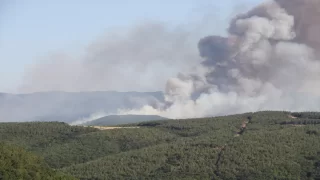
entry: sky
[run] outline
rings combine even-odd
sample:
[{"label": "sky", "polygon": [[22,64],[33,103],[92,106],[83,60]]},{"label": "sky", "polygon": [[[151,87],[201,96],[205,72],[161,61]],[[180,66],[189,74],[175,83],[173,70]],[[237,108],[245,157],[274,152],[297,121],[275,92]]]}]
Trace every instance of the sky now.
[{"label": "sky", "polygon": [[[84,48],[96,39],[114,29],[125,29],[139,23],[150,21],[158,21],[163,22],[171,26],[184,25],[186,26],[197,21],[203,21],[207,23],[203,17],[218,16],[211,19],[229,19],[230,15],[243,8],[254,6],[263,0],[229,0],[219,1],[218,5],[216,0],[177,0],[173,1],[165,0],[138,0],[134,1],[128,0],[62,0],[0,0],[0,92],[10,92],[14,93],[21,83],[25,73],[26,68],[38,61],[40,57],[55,52],[66,52],[76,54],[81,54]],[[226,27],[227,23],[221,25]]]}]

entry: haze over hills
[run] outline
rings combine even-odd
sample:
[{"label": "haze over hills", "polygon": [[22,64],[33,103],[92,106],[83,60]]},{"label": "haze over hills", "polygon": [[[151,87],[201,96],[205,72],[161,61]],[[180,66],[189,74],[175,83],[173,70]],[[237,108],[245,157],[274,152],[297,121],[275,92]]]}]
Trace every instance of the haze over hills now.
[{"label": "haze over hills", "polygon": [[123,92],[108,91],[104,92],[43,92],[27,94],[10,94],[0,93],[0,122],[25,121],[59,121],[71,123],[71,122],[82,118],[86,118],[95,113],[99,113],[103,116],[110,114],[116,114],[119,109],[126,109],[139,108],[146,104],[153,106],[155,106],[164,101],[163,93],[159,92]]},{"label": "haze over hills", "polygon": [[81,124],[81,125],[92,126],[106,126],[115,125],[128,124],[137,123],[145,121],[163,120],[168,119],[163,117],[155,115],[111,115],[107,116],[100,118],[87,122]]},{"label": "haze over hills", "polygon": [[[102,111],[106,115],[113,114],[120,109],[129,109],[128,113],[158,115],[171,118],[194,118],[264,110],[309,111],[320,111],[320,101],[319,91],[320,65],[319,11],[320,3],[316,0],[271,0],[262,3],[245,12],[235,15],[230,22],[224,22],[226,31],[222,33],[215,33],[203,35],[195,40],[189,37],[194,35],[182,26],[173,27],[162,24],[152,23],[143,24],[126,31],[120,31],[96,42],[92,43],[88,50],[73,58],[64,53],[50,56],[47,61],[33,64],[22,79],[20,92],[50,91],[54,90],[69,91],[116,89],[163,90],[164,98],[144,98],[109,96],[89,96],[85,93],[78,96],[53,95],[51,98],[42,96],[33,98],[19,97],[3,98],[7,101],[1,102],[0,121],[61,120],[67,122],[71,122],[79,118],[84,119]],[[159,99],[163,106],[158,106]]]}]

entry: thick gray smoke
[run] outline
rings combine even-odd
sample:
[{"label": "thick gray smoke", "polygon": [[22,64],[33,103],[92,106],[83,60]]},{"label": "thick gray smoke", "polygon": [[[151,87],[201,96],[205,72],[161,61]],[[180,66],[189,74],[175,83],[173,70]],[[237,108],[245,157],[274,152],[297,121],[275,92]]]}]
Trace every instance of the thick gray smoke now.
[{"label": "thick gray smoke", "polygon": [[288,13],[289,14],[294,16],[295,24],[295,25],[294,29],[296,33],[296,37],[295,40],[296,42],[306,44],[311,47],[317,50],[316,53],[319,53],[320,47],[320,25],[318,17],[320,16],[320,10],[319,12],[320,5],[320,1],[318,0],[275,0],[284,8],[285,8]]},{"label": "thick gray smoke", "polygon": [[[194,3],[194,7],[188,16],[188,23],[172,27],[162,22],[147,22],[125,29],[107,30],[105,37],[101,37],[95,41],[80,54],[72,54],[68,51],[60,52],[41,58],[36,63],[26,67],[21,86],[15,92],[23,94],[0,94],[0,121],[30,121],[34,120],[49,121],[55,120],[71,122],[77,119],[77,123],[88,121],[105,115],[116,114],[118,109],[125,109],[140,108],[146,105],[150,105],[144,114],[149,114],[153,109],[155,114],[161,109],[165,109],[178,102],[183,102],[190,97],[195,100],[204,92],[208,91],[211,87],[206,81],[205,73],[209,72],[207,67],[197,66],[202,58],[198,55],[197,44],[198,40],[209,32],[213,31],[221,34],[228,21],[216,11],[215,2],[207,0],[203,0]],[[164,90],[165,83],[169,84],[165,90],[170,96],[166,96],[165,104],[161,92],[138,94],[126,91],[155,91]],[[187,72],[191,69],[193,73],[181,74],[176,78],[166,81],[171,77],[176,76],[178,72]],[[250,0],[240,0],[234,3],[235,10],[238,3],[242,5]],[[100,91],[125,91],[128,93],[110,92],[99,92]],[[65,91],[74,93],[56,92],[56,91]],[[202,4],[197,9],[198,3]],[[233,6],[226,9],[232,10]],[[119,113],[127,113],[120,110]],[[79,92],[80,91],[91,91],[89,92]]]},{"label": "thick gray smoke", "polygon": [[145,105],[144,109],[127,111],[128,114],[150,113],[175,118],[196,117],[227,114],[261,110],[320,110],[320,100],[319,96],[320,86],[318,82],[320,75],[319,46],[320,42],[319,33],[320,21],[318,21],[320,4],[315,0],[279,0],[266,2],[244,14],[237,15],[230,23],[227,37],[209,36],[201,39],[198,45],[200,55],[203,60],[194,74],[186,75],[181,74],[177,77],[168,80],[166,88],[166,100],[172,106],[164,109],[155,109]]},{"label": "thick gray smoke", "polygon": [[[195,1],[191,10],[187,15],[187,23],[173,26],[164,22],[151,21],[143,22],[132,27],[125,28],[116,28],[112,30],[106,30],[105,36],[99,37],[79,55],[68,52],[61,52],[40,58],[36,63],[26,67],[24,77],[21,81],[22,85],[18,88],[17,93],[24,93],[54,91],[66,91],[70,92],[89,91],[154,91],[162,90],[168,79],[180,72],[187,72],[199,63],[199,58],[197,48],[197,41],[209,32],[222,33],[230,17],[225,17],[225,14],[219,15],[216,3],[210,0],[202,0],[200,1]],[[238,11],[241,5],[242,9],[248,9],[251,4],[249,0],[238,0],[231,5],[226,11]],[[104,21],[101,17],[98,21]]]},{"label": "thick gray smoke", "polygon": [[[160,89],[165,83],[165,103],[156,103],[152,106],[145,106],[141,109],[120,109],[118,114],[154,114],[172,118],[184,118],[237,113],[262,110],[290,110],[294,111],[313,110],[320,110],[320,82],[320,22],[318,18],[320,14],[320,0],[275,0],[266,2],[245,13],[237,15],[231,20],[225,38],[214,34],[203,38],[198,42],[198,53],[195,46],[190,45],[193,41],[188,32],[180,29],[172,30],[161,24],[147,24],[133,28],[122,34],[112,34],[100,41],[93,44],[81,59],[62,55],[52,56],[49,60],[35,65],[26,74],[24,84],[20,89],[24,92],[61,90],[66,91],[119,90],[151,91]],[[188,72],[180,73],[176,76],[177,72]],[[140,105],[145,103],[139,101]]]}]

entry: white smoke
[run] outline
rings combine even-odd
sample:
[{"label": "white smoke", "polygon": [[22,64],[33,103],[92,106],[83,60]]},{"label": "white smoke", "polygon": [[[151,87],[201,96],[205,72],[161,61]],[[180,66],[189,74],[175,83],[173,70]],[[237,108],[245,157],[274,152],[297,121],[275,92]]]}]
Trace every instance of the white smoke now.
[{"label": "white smoke", "polygon": [[70,125],[79,125],[84,124],[88,122],[90,122],[97,119],[110,115],[112,114],[108,114],[104,112],[97,112],[92,114],[88,117],[86,117],[80,118],[70,123]]},{"label": "white smoke", "polygon": [[[169,107],[156,109],[149,106],[146,106],[139,110],[121,111],[125,112],[139,114],[151,114],[158,115],[170,118],[182,118],[201,117],[215,115],[220,115],[263,110],[285,110],[292,111],[313,110],[315,111],[320,110],[320,99],[317,94],[311,95],[310,92],[315,92],[319,87],[318,79],[320,79],[320,62],[315,53],[315,49],[311,48],[308,44],[301,44],[295,41],[296,36],[294,20],[294,16],[290,15],[281,7],[276,2],[273,1],[263,4],[249,12],[238,16],[232,20],[229,30],[229,37],[225,38],[206,37],[200,42],[199,49],[203,58],[203,62],[197,69],[205,69],[200,73],[185,75],[181,74],[174,78],[169,79],[165,90],[166,100],[170,105]],[[196,93],[201,93],[195,98],[192,96]],[[231,39],[233,43],[229,43]]]}]

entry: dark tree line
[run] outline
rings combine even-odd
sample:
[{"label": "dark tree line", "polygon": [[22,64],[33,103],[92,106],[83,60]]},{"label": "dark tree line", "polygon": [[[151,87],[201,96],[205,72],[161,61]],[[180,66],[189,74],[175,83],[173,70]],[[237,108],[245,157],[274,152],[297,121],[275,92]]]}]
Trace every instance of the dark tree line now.
[{"label": "dark tree line", "polygon": [[293,116],[299,118],[315,119],[320,119],[320,112],[294,112],[290,114]]},{"label": "dark tree line", "polygon": [[296,120],[284,121],[279,124],[283,125],[319,125],[320,123],[320,119],[298,119]]}]

